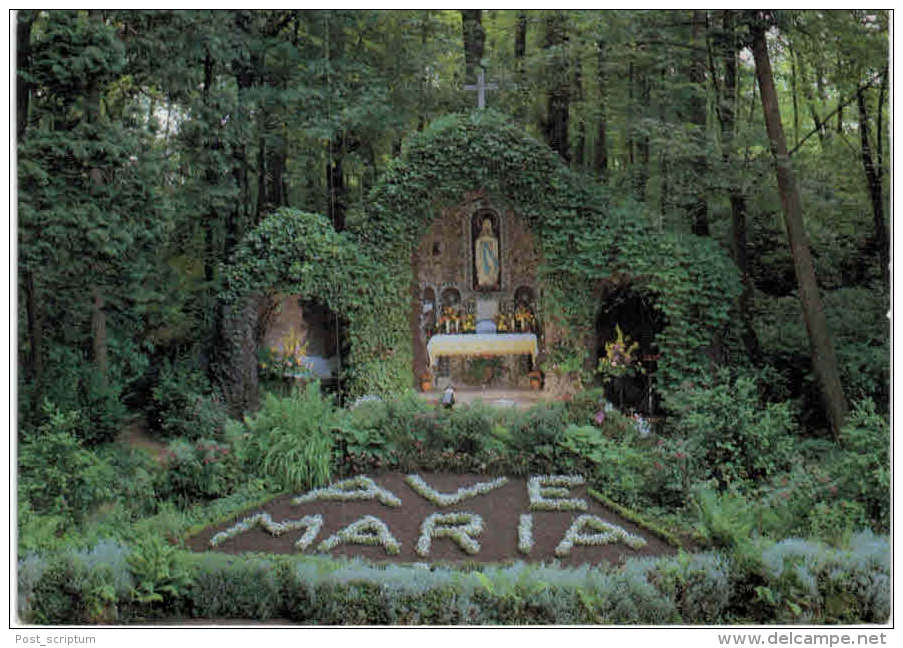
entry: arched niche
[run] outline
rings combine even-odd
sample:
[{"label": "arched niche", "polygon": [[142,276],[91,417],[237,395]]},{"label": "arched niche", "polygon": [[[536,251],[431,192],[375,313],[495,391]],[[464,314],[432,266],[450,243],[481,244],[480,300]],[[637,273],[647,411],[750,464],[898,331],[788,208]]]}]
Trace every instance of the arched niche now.
[{"label": "arched niche", "polygon": [[455,308],[460,308],[461,304],[461,292],[456,287],[450,286],[442,289],[440,304],[442,308],[448,307]]},{"label": "arched niche", "polygon": [[[503,244],[501,230],[501,220],[499,214],[495,210],[483,207],[475,210],[470,219],[471,239],[470,251],[471,265],[472,289],[478,292],[496,292],[502,290],[502,276]],[[487,262],[495,264],[495,281],[489,283],[480,283],[481,273],[477,267]],[[495,240],[494,249],[490,251],[486,246],[481,245],[481,240],[485,237]],[[483,257],[492,256],[491,260]]]},{"label": "arched niche", "polygon": [[424,335],[427,340],[435,329],[437,320],[438,304],[436,290],[431,286],[424,286],[421,292],[420,328]]},{"label": "arched niche", "polygon": [[[300,378],[317,378],[326,389],[338,386],[344,325],[341,318],[322,301],[295,294],[289,295],[279,294],[263,299],[260,310],[259,327],[262,331],[261,345],[266,357],[286,363],[293,359],[298,365],[293,377]],[[284,377],[290,378],[291,370]]]},{"label": "arched niche", "polygon": [[666,323],[662,314],[654,308],[654,303],[649,296],[631,284],[610,287],[603,292],[595,323],[595,364],[606,357],[606,344],[614,342],[618,335],[618,327],[629,342],[638,344],[638,348],[630,354],[632,370],[624,375],[603,382],[607,399],[625,411],[634,411],[649,415],[656,415],[659,405],[659,397],[654,388],[654,377],[657,366],[658,352],[655,336],[662,331]]}]

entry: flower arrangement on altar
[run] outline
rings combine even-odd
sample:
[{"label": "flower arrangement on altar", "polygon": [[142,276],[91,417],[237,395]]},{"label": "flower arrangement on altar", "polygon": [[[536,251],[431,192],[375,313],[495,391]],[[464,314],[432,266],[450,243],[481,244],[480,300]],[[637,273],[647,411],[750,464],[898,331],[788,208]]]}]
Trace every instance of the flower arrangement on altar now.
[{"label": "flower arrangement on altar", "polygon": [[474,333],[476,330],[476,318],[474,313],[467,313],[462,317],[461,324],[461,329],[463,333]]},{"label": "flower arrangement on altar", "polygon": [[619,325],[616,325],[616,339],[605,343],[605,356],[599,359],[597,372],[608,378],[616,378],[635,372],[643,373],[644,369],[634,355],[639,348],[639,343],[624,334]]},{"label": "flower arrangement on altar", "polygon": [[496,325],[496,330],[498,333],[513,332],[515,325],[515,318],[513,314],[499,311],[493,319]]},{"label": "flower arrangement on altar", "polygon": [[459,309],[452,306],[443,307],[438,320],[437,325],[439,333],[449,334],[462,332],[462,317]]},{"label": "flower arrangement on altar", "polygon": [[272,346],[262,349],[259,360],[259,367],[266,373],[276,377],[289,375],[310,374],[310,368],[304,364],[308,349],[308,343],[293,326],[282,340],[278,346]]},{"label": "flower arrangement on altar", "polygon": [[535,317],[532,311],[529,307],[522,305],[517,307],[513,315],[514,325],[514,330],[518,332],[533,332],[535,328]]}]

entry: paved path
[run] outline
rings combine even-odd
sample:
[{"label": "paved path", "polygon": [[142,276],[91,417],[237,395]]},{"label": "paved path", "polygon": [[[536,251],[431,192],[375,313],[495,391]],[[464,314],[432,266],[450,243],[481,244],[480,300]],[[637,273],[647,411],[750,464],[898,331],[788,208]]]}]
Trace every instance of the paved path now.
[{"label": "paved path", "polygon": [[[541,401],[550,400],[548,396],[541,391],[518,389],[482,389],[478,388],[466,389],[455,389],[456,404],[469,404],[479,401],[494,407],[515,407],[523,409],[529,408]],[[421,392],[420,397],[432,404],[439,404],[443,391],[434,389],[429,392]]]}]

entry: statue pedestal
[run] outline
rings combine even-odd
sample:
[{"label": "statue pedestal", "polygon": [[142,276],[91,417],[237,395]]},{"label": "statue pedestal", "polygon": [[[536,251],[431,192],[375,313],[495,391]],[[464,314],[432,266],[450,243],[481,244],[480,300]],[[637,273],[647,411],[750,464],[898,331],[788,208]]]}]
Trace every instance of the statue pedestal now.
[{"label": "statue pedestal", "polygon": [[498,301],[496,298],[488,297],[476,297],[476,320],[493,320],[498,313]]}]

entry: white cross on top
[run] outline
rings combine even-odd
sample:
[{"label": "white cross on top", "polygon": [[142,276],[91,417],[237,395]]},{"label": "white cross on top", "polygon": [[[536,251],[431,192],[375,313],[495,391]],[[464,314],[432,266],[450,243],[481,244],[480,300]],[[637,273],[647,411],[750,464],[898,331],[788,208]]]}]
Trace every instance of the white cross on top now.
[{"label": "white cross on top", "polygon": [[476,85],[465,85],[464,90],[475,90],[477,93],[478,109],[484,109],[486,104],[485,101],[485,94],[487,90],[491,90],[498,89],[498,85],[494,83],[485,83],[485,70],[481,66],[480,68]]}]

